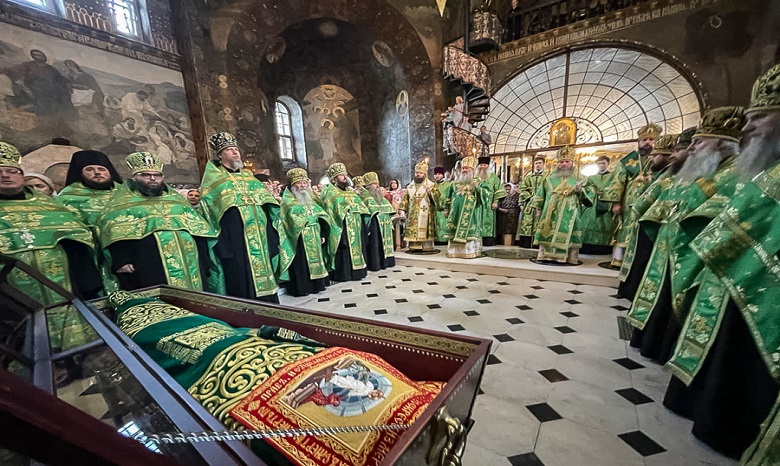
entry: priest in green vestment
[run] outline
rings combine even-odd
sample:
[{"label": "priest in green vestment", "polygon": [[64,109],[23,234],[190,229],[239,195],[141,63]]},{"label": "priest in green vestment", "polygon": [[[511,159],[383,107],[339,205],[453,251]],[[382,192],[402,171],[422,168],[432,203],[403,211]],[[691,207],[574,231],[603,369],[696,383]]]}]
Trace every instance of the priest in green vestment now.
[{"label": "priest in green vestment", "polygon": [[[17,148],[4,142],[0,142],[0,253],[25,263],[53,282],[82,299],[98,298],[104,289],[95,259],[95,248],[91,231],[80,221],[77,214],[50,197],[26,187],[24,183],[24,174],[20,164],[21,156]],[[68,349],[93,340],[97,336],[82,325],[80,314],[71,308],[56,308],[47,312],[47,321],[51,338],[50,344],[54,350]],[[8,277],[8,282],[16,289],[43,305],[53,305],[67,300],[15,268]]]},{"label": "priest in green vestment", "polygon": [[595,202],[593,206],[584,208],[582,214],[583,243],[582,252],[586,254],[610,254],[612,250],[612,244],[617,224],[616,218],[612,211],[614,206],[620,203],[620,194],[614,179],[614,172],[609,170],[610,158],[603,155],[597,158],[596,163],[599,172],[587,178],[587,183],[594,192]]},{"label": "priest in green vestment", "polygon": [[558,150],[557,157],[558,164],[556,170],[545,178],[531,202],[539,223],[533,243],[540,246],[537,260],[573,264],[579,264],[579,249],[582,245],[581,206],[593,206],[593,194],[584,177],[574,173],[575,150],[568,145]]},{"label": "priest in green vestment", "polygon": [[444,211],[448,219],[445,229],[445,237],[448,241],[447,252],[447,257],[464,258],[475,258],[481,256],[484,220],[482,213],[484,209],[491,209],[493,191],[486,181],[478,179],[475,175],[475,168],[477,164],[477,157],[469,156],[461,160],[460,172],[456,176],[455,180],[448,187],[444,197],[448,200]]},{"label": "priest in green vestment", "polygon": [[66,177],[65,186],[56,198],[65,205],[73,208],[79,212],[84,223],[93,228],[99,215],[101,214],[111,195],[113,190],[123,182],[121,177],[106,154],[98,151],[88,150],[74,152],[71,158]]},{"label": "priest in green vestment", "polygon": [[341,236],[335,257],[334,268],[330,278],[334,281],[343,281],[360,280],[367,275],[365,258],[364,258],[367,233],[365,218],[372,216],[360,197],[351,189],[346,167],[343,163],[334,163],[328,167],[326,175],[331,182],[323,186],[320,195],[320,204],[330,215],[336,225],[341,231]]},{"label": "priest in green vestment", "polygon": [[434,231],[435,235],[435,239],[434,244],[446,244],[447,240],[445,237],[447,218],[444,212],[444,208],[446,203],[443,197],[445,193],[449,192],[448,187],[451,181],[445,177],[445,169],[439,166],[434,168],[434,182],[439,198],[435,212],[435,227]]},{"label": "priest in green vestment", "polygon": [[163,164],[157,155],[147,152],[137,152],[127,156],[126,161],[133,177],[114,190],[103,212],[96,221],[101,246],[108,253],[111,270],[118,278],[121,289],[130,290],[164,284],[197,291],[205,290],[224,294],[224,278],[212,250],[216,242],[216,232],[179,193],[164,183]]},{"label": "priest in green vestment", "polygon": [[390,202],[383,195],[377,172],[367,172],[362,176],[365,187],[360,195],[371,215],[367,228],[369,234],[365,258],[368,270],[375,271],[395,266],[395,261],[393,243],[393,218],[397,211]]},{"label": "priest in green vestment", "polygon": [[287,239],[280,215],[280,207],[278,201],[262,182],[256,179],[250,171],[245,169],[236,138],[231,133],[221,132],[211,136],[208,141],[216,157],[206,163],[201,184],[201,212],[218,235],[215,252],[224,270],[227,295],[243,298],[278,303],[279,282],[288,280],[287,270],[294,256],[293,248]]},{"label": "priest in green vestment", "polygon": [[[633,231],[619,273],[618,295],[633,301],[650,257],[655,239],[655,231],[647,226],[643,228],[638,228]],[[668,164],[660,171],[656,170],[653,174],[655,179],[634,205],[633,214],[640,220],[644,215],[662,195],[667,195],[666,191],[673,185],[673,176],[677,174],[684,164],[688,156],[688,147],[697,128],[693,127],[685,129],[678,137],[672,152],[668,157]],[[657,165],[650,165],[658,169],[665,160],[656,158]]]},{"label": "priest in green vestment", "polygon": [[616,188],[621,194],[621,203],[613,207],[613,214],[621,216],[615,237],[615,247],[613,251],[612,266],[619,269],[622,263],[626,248],[629,246],[629,241],[636,226],[636,220],[633,215],[632,208],[635,203],[652,181],[650,164],[648,159],[656,139],[661,136],[662,129],[659,125],[652,123],[641,127],[638,131],[638,149],[621,158],[615,169]]},{"label": "priest in green vestment", "polygon": [[292,296],[303,296],[324,291],[329,284],[329,272],[333,270],[335,255],[341,235],[341,230],[332,220],[330,216],[317,202],[317,197],[311,189],[308,173],[303,168],[293,168],[287,172],[289,187],[283,194],[281,205],[281,215],[286,231],[286,235],[295,246],[295,256],[289,269],[289,280],[285,286],[288,294]]},{"label": "priest in green vestment", "polygon": [[546,160],[542,157],[538,156],[533,159],[533,168],[531,172],[525,175],[519,188],[519,196],[521,204],[523,204],[523,213],[519,225],[517,237],[520,247],[527,248],[533,247],[533,241],[538,225],[537,217],[535,214],[535,209],[532,205],[532,200],[548,173],[545,169]]},{"label": "priest in green vestment", "polygon": [[498,201],[506,196],[504,185],[499,176],[494,173],[490,170],[490,157],[479,157],[474,177],[485,183],[491,191],[491,202],[482,209],[482,242],[483,246],[492,246],[496,244],[495,237],[496,211],[498,207]]},{"label": "priest in green vestment", "polygon": [[[780,321],[777,310],[780,297],[780,136],[780,65],[776,65],[757,79],[754,85],[750,105],[746,110],[746,122],[741,132],[741,152],[733,165],[737,175],[732,191],[724,204],[713,195],[708,202],[718,214],[691,243],[690,248],[705,265],[698,277],[698,289],[669,364],[675,376],[670,383],[664,403],[670,406],[695,397],[693,433],[712,448],[734,458],[741,456],[743,464],[767,466],[776,464],[780,454],[778,410],[780,406]],[[680,389],[679,384],[692,384],[685,390]],[[699,416],[698,412],[707,412],[709,416]]]},{"label": "priest in green vestment", "polygon": [[413,181],[406,187],[404,196],[399,207],[399,211],[404,212],[406,219],[404,234],[404,241],[408,242],[409,252],[433,251],[436,232],[438,210],[439,186],[428,179],[428,165],[424,161],[415,165]]},{"label": "priest in green vestment", "polygon": [[[98,151],[88,150],[74,152],[69,165],[64,187],[57,197],[61,203],[78,211],[82,220],[94,232],[96,244],[98,242],[97,233],[95,225],[98,217],[103,211],[113,192],[123,182],[121,177],[106,154]],[[118,289],[116,278],[110,270],[101,253],[98,258],[106,291],[111,292]]]}]

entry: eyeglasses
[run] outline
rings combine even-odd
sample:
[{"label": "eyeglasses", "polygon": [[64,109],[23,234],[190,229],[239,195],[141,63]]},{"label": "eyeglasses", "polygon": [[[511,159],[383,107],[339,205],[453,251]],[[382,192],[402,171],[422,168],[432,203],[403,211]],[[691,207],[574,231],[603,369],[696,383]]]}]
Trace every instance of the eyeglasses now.
[{"label": "eyeglasses", "polygon": [[0,168],[0,174],[5,175],[18,175],[23,174],[21,170],[17,168]]},{"label": "eyeglasses", "polygon": [[157,178],[160,179],[164,178],[164,174],[157,172],[159,173],[137,173],[135,176],[139,177],[145,180],[149,180],[153,178]]}]

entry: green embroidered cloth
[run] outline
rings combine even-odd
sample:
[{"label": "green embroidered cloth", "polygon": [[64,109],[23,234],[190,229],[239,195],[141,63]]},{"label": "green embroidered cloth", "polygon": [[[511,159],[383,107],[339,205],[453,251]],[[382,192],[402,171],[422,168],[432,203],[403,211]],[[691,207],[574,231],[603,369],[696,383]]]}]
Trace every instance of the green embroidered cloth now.
[{"label": "green embroidered cloth", "polygon": [[363,216],[369,216],[370,212],[358,195],[350,190],[343,191],[330,183],[322,187],[320,198],[322,207],[330,214],[334,221],[342,230],[346,227],[347,238],[349,245],[351,262],[353,269],[362,269],[366,267],[362,251],[362,240]]},{"label": "green embroidered cloth", "polygon": [[[589,206],[593,205],[593,194],[584,177],[576,175],[561,177],[552,173],[543,181],[531,203],[531,207],[541,212],[534,242],[544,249],[546,258],[557,260],[566,260],[570,248],[580,247],[582,243],[582,235],[581,212],[582,205]],[[579,183],[582,188],[579,193],[575,192],[574,187]]]}]

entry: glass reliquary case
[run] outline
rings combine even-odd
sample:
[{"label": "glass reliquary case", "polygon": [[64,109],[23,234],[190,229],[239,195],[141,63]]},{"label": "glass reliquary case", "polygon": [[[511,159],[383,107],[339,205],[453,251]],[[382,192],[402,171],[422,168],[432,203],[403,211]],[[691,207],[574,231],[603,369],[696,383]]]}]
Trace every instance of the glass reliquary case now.
[{"label": "glass reliquary case", "polygon": [[301,465],[459,465],[472,424],[471,414],[490,348],[488,340],[227,297],[163,286],[88,302],[81,301],[22,262],[0,255],[0,437],[0,465],[62,464]]}]

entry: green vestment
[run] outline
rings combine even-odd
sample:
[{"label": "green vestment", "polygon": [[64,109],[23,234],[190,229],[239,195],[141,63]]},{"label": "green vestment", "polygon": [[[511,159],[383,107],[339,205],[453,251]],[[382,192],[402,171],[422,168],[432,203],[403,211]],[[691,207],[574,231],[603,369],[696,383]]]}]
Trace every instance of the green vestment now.
[{"label": "green vestment", "polygon": [[[104,190],[88,188],[82,182],[75,182],[63,188],[58,194],[56,199],[66,206],[76,210],[80,214],[82,222],[85,224],[93,231],[96,245],[98,243],[98,239],[95,227],[98,217],[102,213],[110,198],[113,191],[121,185],[117,183],[113,183],[113,188]],[[111,272],[102,255],[98,255],[98,260],[105,290],[108,293],[118,290],[118,284],[116,278]]]},{"label": "green vestment", "polygon": [[506,192],[500,179],[496,174],[490,172],[488,179],[485,181],[491,193],[491,201],[482,210],[482,226],[481,228],[483,237],[495,237],[495,229],[496,211],[492,208],[492,204],[496,203],[501,199],[506,197]]},{"label": "green vestment", "polygon": [[78,211],[81,217],[82,222],[93,228],[97,221],[98,216],[102,213],[110,198],[113,191],[121,185],[115,182],[113,188],[104,190],[88,188],[80,182],[75,182],[62,189],[58,194],[56,198],[61,203]]},{"label": "green vestment", "polygon": [[330,183],[322,187],[320,198],[322,207],[329,213],[334,222],[342,231],[346,230],[347,240],[349,244],[352,268],[356,270],[365,268],[366,264],[363,255],[362,233],[363,223],[362,217],[371,215],[360,197],[351,190],[342,190]]},{"label": "green vestment", "polygon": [[485,182],[479,181],[475,187],[471,182],[452,182],[448,185],[445,197],[449,200],[445,210],[449,210],[444,236],[447,240],[456,243],[465,243],[476,240],[480,241],[484,235],[482,228],[484,224],[482,212],[485,208],[490,210],[494,192],[492,187]]},{"label": "green vestment", "polygon": [[447,221],[447,216],[445,216],[445,207],[449,205],[449,201],[446,197],[450,191],[449,189],[450,181],[443,181],[435,184],[435,188],[438,195],[438,200],[435,217],[435,241],[440,242],[446,242],[447,240],[445,236]]},{"label": "green vestment", "polygon": [[538,227],[538,222],[535,215],[535,209],[532,205],[532,200],[537,192],[543,181],[548,176],[548,172],[544,171],[539,173],[532,172],[524,177],[519,188],[519,201],[524,204],[523,214],[520,222],[517,236],[528,236],[533,238]]},{"label": "green vestment", "polygon": [[[25,188],[25,199],[11,200],[0,200],[0,252],[28,264],[47,278],[68,291],[72,288],[68,257],[60,242],[66,240],[84,244],[89,248],[90,254],[94,254],[93,234],[79,219],[76,213],[53,199],[36,191]],[[46,312],[50,336],[50,343],[53,350],[67,350],[98,338],[75,309],[68,307],[59,307]],[[45,306],[63,302],[63,297],[42,286],[26,274],[14,269],[8,277],[9,283],[15,288]]]},{"label": "green vestment", "polygon": [[418,243],[433,242],[436,238],[436,233],[439,198],[440,194],[438,188],[441,184],[437,185],[427,179],[422,183],[411,182],[406,188],[404,196],[398,210],[406,212],[406,220],[404,234],[404,240],[410,243]]},{"label": "green vestment", "polygon": [[700,259],[705,267],[697,280],[699,284],[693,304],[683,326],[682,332],[669,364],[673,372],[684,382],[689,383],[701,367],[714,341],[729,300],[733,299],[746,323],[758,350],[774,379],[780,379],[780,316],[777,311],[777,304],[780,300],[780,181],[780,163],[757,175],[751,182],[737,183],[731,199],[718,214],[691,243],[691,249]]},{"label": "green vestment", "polygon": [[[294,249],[286,237],[280,214],[280,208],[278,202],[263,184],[259,181],[247,169],[236,172],[229,171],[211,160],[206,165],[201,185],[201,209],[206,220],[219,235],[221,229],[220,222],[223,215],[231,208],[237,208],[243,222],[243,235],[255,290],[255,295],[259,297],[276,294],[278,290],[278,280],[283,281],[288,279],[287,271],[294,256]],[[268,221],[279,235],[279,254],[270,256],[267,234]]]},{"label": "green vestment", "polygon": [[[642,218],[646,212],[650,209],[661,195],[666,190],[672,185],[671,172],[667,169],[661,171],[652,173],[653,181],[634,204],[631,215],[637,219]],[[635,258],[638,241],[639,232],[639,228],[634,228],[630,233],[623,260],[620,264],[619,280],[624,283],[629,274]],[[653,225],[646,223],[644,231],[647,231],[648,225]],[[649,235],[654,239],[654,234]],[[615,264],[614,258],[612,263]]]},{"label": "green vestment", "polygon": [[[562,177],[552,173],[544,179],[531,203],[532,208],[542,212],[534,239],[534,245],[540,245],[544,250],[544,257],[553,260],[566,260],[569,254],[569,249],[582,247],[581,205],[589,206],[593,205],[593,194],[586,182],[585,178],[578,175]],[[575,192],[574,187],[578,182],[582,188],[580,193]]]},{"label": "green vestment", "polygon": [[607,172],[593,175],[587,178],[587,184],[593,192],[595,197],[594,206],[583,208],[581,220],[583,235],[582,242],[586,244],[601,245],[606,246],[611,245],[618,222],[612,212],[612,203],[620,203],[620,192],[615,189],[614,172]]},{"label": "green vestment", "polygon": [[[341,234],[339,226],[334,224],[329,214],[313,199],[311,204],[300,204],[289,189],[283,193],[281,205],[281,217],[283,221],[287,237],[293,244],[297,244],[298,238],[302,240],[311,279],[317,279],[327,277],[329,272],[334,269],[334,260]],[[326,241],[324,245],[320,243],[325,232]],[[323,221],[326,226],[327,230],[323,233],[322,228]]]},{"label": "green vestment", "polygon": [[[368,189],[364,189],[359,196],[363,201],[371,216],[376,216],[377,218],[380,233],[382,237],[383,253],[385,258],[394,257],[393,236],[393,221],[392,219],[396,212],[396,210],[388,200],[383,197],[378,201],[373,197]],[[366,225],[367,227],[371,217],[366,217]]]},{"label": "green vestment", "polygon": [[733,191],[735,173],[732,169],[733,160],[725,160],[714,174],[700,178],[692,183],[676,182],[658,199],[643,217],[645,221],[659,225],[659,228],[650,227],[648,233],[652,238],[655,234],[655,244],[646,269],[628,316],[629,322],[641,329],[648,320],[657,301],[667,274],[669,274],[673,311],[680,321],[684,320],[690,306],[690,289],[697,285],[703,265],[699,258],[690,248],[691,242],[725,206]]},{"label": "green vestment", "polygon": [[641,156],[638,151],[633,151],[621,159],[614,172],[616,185],[615,189],[622,193],[622,218],[615,237],[616,246],[626,248],[632,233],[637,227],[636,219],[633,213],[632,207],[650,184],[651,176],[650,164],[647,156]]},{"label": "green vestment", "polygon": [[[224,293],[224,280],[221,269],[211,251],[216,242],[216,233],[211,227],[191,206],[186,199],[169,187],[161,196],[144,196],[134,189],[135,184],[131,179],[115,189],[102,215],[98,217],[96,225],[100,243],[106,255],[110,257],[109,246],[118,241],[131,240],[139,240],[150,236],[154,237],[166,277],[168,285],[193,290],[206,290],[218,293]],[[207,277],[202,277],[198,257],[198,249],[194,237],[206,238],[211,261],[213,265]]]}]

